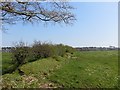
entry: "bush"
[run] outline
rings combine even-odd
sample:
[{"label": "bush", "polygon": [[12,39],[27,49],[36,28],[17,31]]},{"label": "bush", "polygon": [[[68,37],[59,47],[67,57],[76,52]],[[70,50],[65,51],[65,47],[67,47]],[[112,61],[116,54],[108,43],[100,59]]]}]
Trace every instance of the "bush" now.
[{"label": "bush", "polygon": [[65,48],[67,53],[69,53],[73,54],[74,51],[75,53],[75,49],[71,47],[66,45]]},{"label": "bush", "polygon": [[65,53],[66,50],[65,49],[64,45],[60,44],[56,46],[58,47],[57,48],[58,56],[62,56],[63,57]]},{"label": "bush", "polygon": [[50,57],[54,55],[53,47],[54,46],[47,43],[40,44],[42,43],[40,42],[35,42],[31,48],[29,52],[30,52],[29,55],[30,58],[29,61],[33,61],[41,58],[45,58]]},{"label": "bush", "polygon": [[12,49],[13,61],[15,63],[21,65],[25,62],[25,60],[28,55],[28,51],[29,47],[25,46],[26,45],[22,42],[18,42],[20,43],[18,44]]},{"label": "bush", "polygon": [[58,56],[62,56],[62,57],[67,53],[69,53],[74,54],[72,53],[76,50],[71,47],[66,45],[67,46],[65,46],[61,44],[60,44],[55,47],[57,48],[56,51]]},{"label": "bush", "polygon": [[75,50],[71,47],[62,45],[63,44],[55,45],[48,43],[42,43],[39,41],[35,41],[33,45],[30,47],[26,46],[24,42],[19,42],[12,50],[13,59],[12,57],[14,64],[18,67],[15,67],[16,69],[23,64],[29,62],[35,61],[42,58],[53,57],[62,56],[62,57],[67,53],[73,53],[74,51]]}]

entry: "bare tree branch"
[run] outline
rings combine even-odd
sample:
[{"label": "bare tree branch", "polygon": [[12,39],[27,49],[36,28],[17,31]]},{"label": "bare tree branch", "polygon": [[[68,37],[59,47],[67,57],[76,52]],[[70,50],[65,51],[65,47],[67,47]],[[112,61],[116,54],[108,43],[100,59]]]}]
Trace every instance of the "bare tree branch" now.
[{"label": "bare tree branch", "polygon": [[2,20],[4,24],[15,24],[22,21],[22,22],[26,21],[31,22],[42,21],[46,22],[50,22],[53,21],[51,22],[61,23],[70,24],[75,20],[75,16],[74,15],[70,10],[74,8],[72,7],[66,2],[48,2],[44,3],[40,2],[20,2],[17,0],[15,1],[17,2],[1,2],[0,5],[0,9],[2,12],[2,18],[1,16],[0,20]]}]

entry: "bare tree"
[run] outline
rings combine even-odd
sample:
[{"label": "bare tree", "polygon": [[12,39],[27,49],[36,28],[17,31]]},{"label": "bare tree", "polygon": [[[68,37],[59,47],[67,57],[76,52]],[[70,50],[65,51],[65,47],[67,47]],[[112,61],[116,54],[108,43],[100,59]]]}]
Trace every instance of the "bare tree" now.
[{"label": "bare tree", "polygon": [[72,8],[73,10],[74,8],[70,6],[68,2],[62,2],[61,0],[58,2],[53,1],[55,2],[20,2],[17,0],[15,1],[17,2],[1,2],[0,5],[0,9],[2,12],[2,17],[0,19],[5,24],[15,24],[19,22],[32,22],[30,23],[39,22],[47,22],[54,23],[52,22],[59,23],[72,24],[72,23],[75,19],[75,17],[73,13],[71,12]]}]

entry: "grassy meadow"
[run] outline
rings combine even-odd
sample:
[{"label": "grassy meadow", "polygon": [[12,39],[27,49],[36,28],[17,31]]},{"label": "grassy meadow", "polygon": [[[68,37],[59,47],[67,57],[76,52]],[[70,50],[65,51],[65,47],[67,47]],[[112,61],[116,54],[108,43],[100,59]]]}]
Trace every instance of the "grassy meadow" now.
[{"label": "grassy meadow", "polygon": [[[2,75],[3,80],[2,87],[5,88],[55,88],[59,87],[64,88],[118,88],[118,77],[119,79],[118,72],[118,51],[77,51],[72,54],[67,54],[62,57],[62,56],[51,57],[45,58],[32,62],[27,63],[21,66],[20,68],[24,73],[24,75],[20,75],[17,70],[10,74],[6,74]],[[2,65],[3,71],[12,65],[11,54],[12,53],[2,53]]]}]

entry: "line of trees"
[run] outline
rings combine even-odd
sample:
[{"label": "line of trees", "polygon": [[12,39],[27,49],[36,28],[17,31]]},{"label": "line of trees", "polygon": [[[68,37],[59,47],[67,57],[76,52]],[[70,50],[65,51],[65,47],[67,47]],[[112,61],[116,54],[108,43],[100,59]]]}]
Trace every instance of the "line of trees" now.
[{"label": "line of trees", "polygon": [[31,62],[42,59],[43,58],[54,57],[52,58],[59,56],[63,57],[65,54],[69,53],[74,54],[72,53],[76,50],[72,48],[72,47],[60,44],[56,45],[55,45],[48,43],[42,43],[39,41],[35,41],[33,45],[30,47],[31,46],[26,46],[24,42],[19,42],[19,44],[17,44],[14,48],[13,47],[11,52],[12,54],[12,62],[14,66],[5,71],[3,71],[3,74],[7,73],[11,73],[17,69],[19,69],[19,67],[26,63]]},{"label": "line of trees", "polygon": [[81,51],[98,51],[111,50],[119,50],[119,48],[112,46],[108,46],[110,47],[77,47],[76,50]]}]

